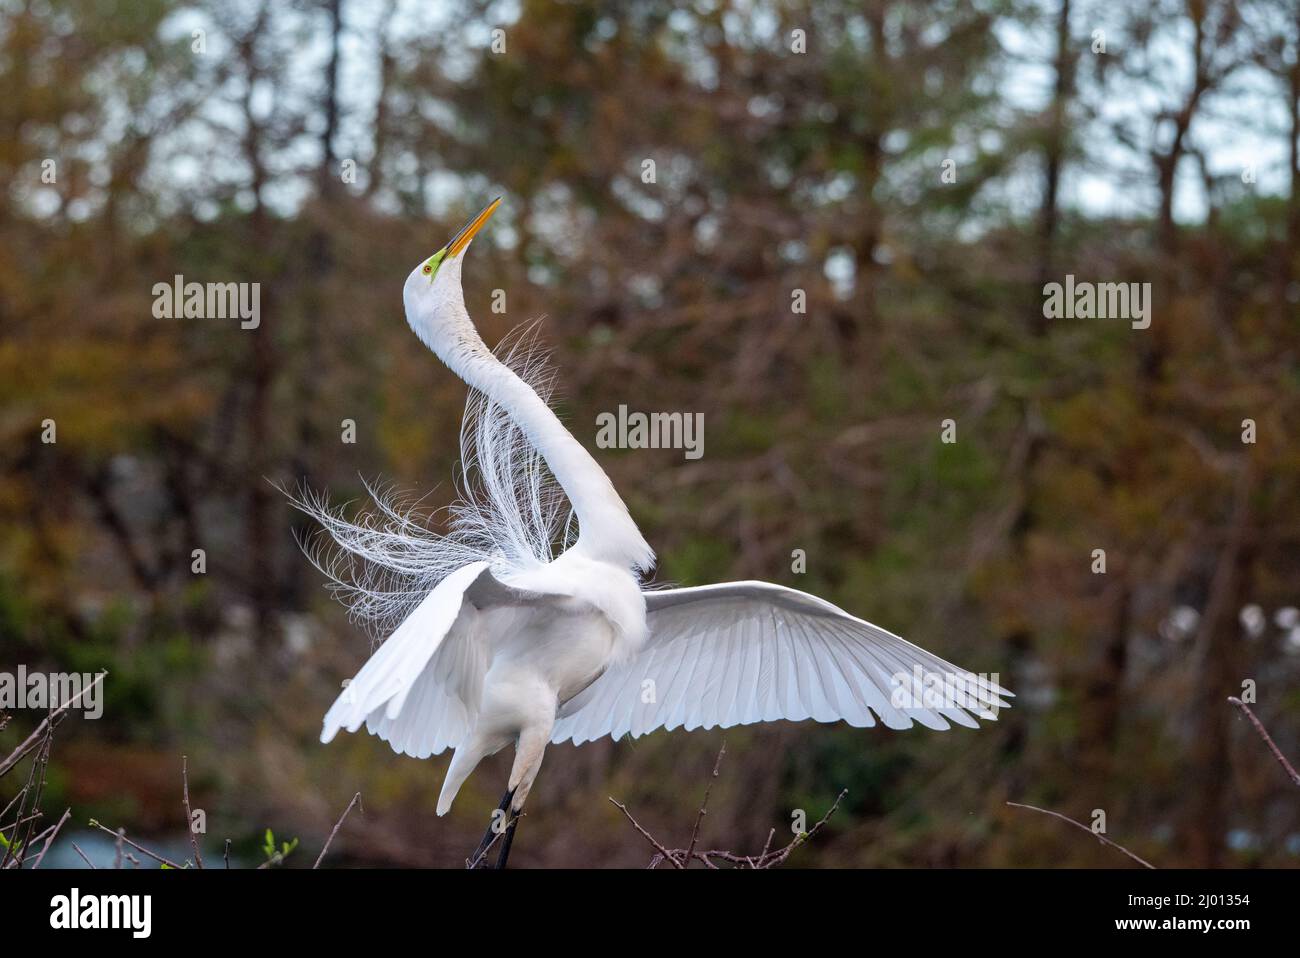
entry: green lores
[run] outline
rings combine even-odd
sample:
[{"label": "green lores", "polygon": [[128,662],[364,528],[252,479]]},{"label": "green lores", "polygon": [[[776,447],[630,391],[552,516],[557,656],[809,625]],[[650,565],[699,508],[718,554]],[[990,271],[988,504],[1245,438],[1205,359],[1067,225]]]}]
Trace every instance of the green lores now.
[{"label": "green lores", "polygon": [[424,265],[422,269],[423,274],[429,277],[431,283],[436,273],[447,252],[447,248],[445,247],[432,256]]}]

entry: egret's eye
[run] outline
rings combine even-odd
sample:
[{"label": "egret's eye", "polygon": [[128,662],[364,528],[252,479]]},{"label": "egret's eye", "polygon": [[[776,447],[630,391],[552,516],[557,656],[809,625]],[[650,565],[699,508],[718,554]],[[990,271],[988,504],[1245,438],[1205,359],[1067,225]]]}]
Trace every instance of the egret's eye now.
[{"label": "egret's eye", "polygon": [[428,274],[432,273],[432,265],[427,263],[423,266],[423,273],[427,275]]}]

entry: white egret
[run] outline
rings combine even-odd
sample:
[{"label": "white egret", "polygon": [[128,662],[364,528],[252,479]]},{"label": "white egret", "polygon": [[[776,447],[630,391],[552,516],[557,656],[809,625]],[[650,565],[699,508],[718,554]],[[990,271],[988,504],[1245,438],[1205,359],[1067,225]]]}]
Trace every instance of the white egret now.
[{"label": "white egret", "polygon": [[995,716],[1008,693],[994,683],[966,683],[967,698],[898,698],[900,688],[938,687],[971,675],[904,640],[809,594],[767,582],[746,581],[687,588],[643,589],[640,578],[651,570],[655,556],[605,472],[548,407],[546,378],[534,353],[517,346],[499,358],[482,341],[465,307],[461,282],[463,254],[500,203],[498,198],[407,277],[403,292],[407,320],[418,337],[471,388],[462,434],[462,499],[452,507],[448,533],[436,533],[383,491],[373,490],[379,509],[354,521],[310,494],[295,503],[320,521],[339,548],[314,556],[356,614],[392,631],[325,714],[321,741],[365,726],[399,752],[420,758],[455,750],[436,807],[445,815],[463,783],[482,759],[513,743],[516,751],[500,811],[509,817],[498,865],[504,865],[516,824],[550,743],[642,735],[659,728],[708,728],[777,720],[844,721],[856,726],[948,728]]}]

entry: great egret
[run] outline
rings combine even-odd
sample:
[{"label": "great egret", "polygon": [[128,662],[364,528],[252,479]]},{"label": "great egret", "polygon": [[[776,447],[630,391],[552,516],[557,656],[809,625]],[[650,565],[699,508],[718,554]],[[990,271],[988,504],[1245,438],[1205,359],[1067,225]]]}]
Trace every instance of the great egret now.
[{"label": "great egret", "polygon": [[446,534],[432,532],[411,510],[372,488],[379,509],[352,521],[316,496],[304,495],[295,504],[319,520],[339,548],[314,557],[358,615],[392,631],[325,714],[321,741],[328,743],[341,728],[354,732],[363,724],[399,752],[420,758],[455,749],[436,807],[445,815],[466,778],[482,759],[513,743],[516,752],[495,827],[508,815],[498,867],[504,866],[516,825],[550,742],[642,735],[659,728],[708,728],[785,719],[908,728],[914,721],[936,730],[995,716],[1007,693],[994,682],[966,683],[967,698],[897,698],[900,687],[933,689],[970,675],[900,638],[809,594],[767,582],[745,581],[686,588],[643,589],[639,578],[651,570],[655,556],[605,472],[549,409],[547,381],[533,351],[517,345],[499,358],[482,341],[465,307],[460,279],[465,251],[501,202],[498,197],[406,278],[403,293],[406,317],[415,334],[472,389],[461,434],[463,485]]}]

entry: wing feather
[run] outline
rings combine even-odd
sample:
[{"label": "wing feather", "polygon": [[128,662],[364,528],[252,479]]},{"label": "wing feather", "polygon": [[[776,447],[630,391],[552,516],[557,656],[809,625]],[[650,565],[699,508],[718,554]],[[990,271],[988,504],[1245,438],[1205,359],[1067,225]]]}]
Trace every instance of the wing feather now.
[{"label": "wing feather", "polygon": [[479,708],[479,699],[489,651],[484,639],[476,634],[472,624],[478,612],[507,604],[528,605],[547,599],[539,594],[514,589],[493,578],[486,560],[465,565],[444,577],[417,605],[346,686],[325,715],[320,741],[329,743],[340,729],[355,733],[363,723],[370,732],[389,742],[395,751],[422,759],[458,745],[469,732]]},{"label": "wing feather", "polygon": [[[645,593],[650,637],[638,655],[613,667],[561,708],[552,741],[581,743],[605,735],[638,737],[658,728],[713,728],[775,720],[845,721],[859,728],[879,723],[898,730],[917,723],[940,731],[956,724],[974,728],[980,719],[993,719],[1012,694],[993,681],[981,679],[888,632],[811,595],[769,583],[750,581]],[[918,675],[927,689],[931,683],[967,690],[964,695],[909,700],[896,697],[900,684],[919,692],[912,684]],[[641,702],[642,684],[647,678],[656,684],[655,702]]]}]

